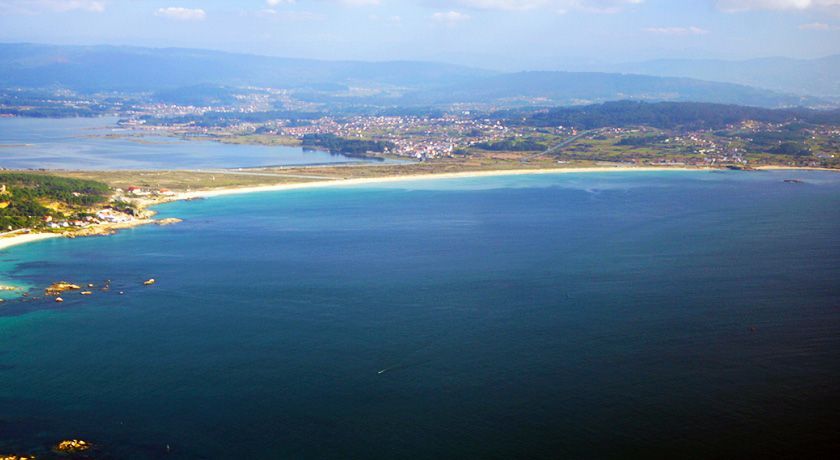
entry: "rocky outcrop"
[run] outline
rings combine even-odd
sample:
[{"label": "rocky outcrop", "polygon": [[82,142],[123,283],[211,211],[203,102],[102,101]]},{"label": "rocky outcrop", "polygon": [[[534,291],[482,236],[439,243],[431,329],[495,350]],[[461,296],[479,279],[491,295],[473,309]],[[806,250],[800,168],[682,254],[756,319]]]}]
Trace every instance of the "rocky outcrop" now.
[{"label": "rocky outcrop", "polygon": [[74,290],[79,290],[82,288],[78,285],[74,284],[64,281],[60,281],[51,285],[45,289],[45,295],[58,295],[64,292]]},{"label": "rocky outcrop", "polygon": [[94,446],[89,442],[83,440],[73,439],[59,442],[55,447],[54,445],[53,451],[60,454],[69,455],[76,454],[90,450]]}]

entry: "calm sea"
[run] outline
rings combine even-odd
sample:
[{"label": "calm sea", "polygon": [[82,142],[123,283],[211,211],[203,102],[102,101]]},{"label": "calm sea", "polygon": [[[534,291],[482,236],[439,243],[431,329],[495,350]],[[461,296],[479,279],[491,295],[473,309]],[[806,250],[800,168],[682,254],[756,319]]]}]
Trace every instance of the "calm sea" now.
[{"label": "calm sea", "polygon": [[216,142],[155,136],[130,137],[131,131],[117,127],[117,118],[78,118],[58,119],[0,118],[0,168],[17,169],[82,169],[86,170],[141,169],[153,170],[169,169],[234,168],[242,167],[279,166],[356,162],[360,160],[320,151],[305,151],[299,147],[224,144]]},{"label": "calm sea", "polygon": [[[97,442],[101,458],[382,458],[826,458],[837,453],[840,400],[840,175],[820,172],[663,172],[577,174],[446,180],[232,196],[161,206],[161,215],[185,218],[180,225],[131,229],[113,237],[47,241],[0,252],[2,277],[36,289],[61,279],[83,283],[112,280],[111,291],[65,295],[66,303],[8,301],[0,307],[0,452],[45,453],[56,440],[75,437]],[[146,278],[158,279],[154,287],[141,286]]]}]

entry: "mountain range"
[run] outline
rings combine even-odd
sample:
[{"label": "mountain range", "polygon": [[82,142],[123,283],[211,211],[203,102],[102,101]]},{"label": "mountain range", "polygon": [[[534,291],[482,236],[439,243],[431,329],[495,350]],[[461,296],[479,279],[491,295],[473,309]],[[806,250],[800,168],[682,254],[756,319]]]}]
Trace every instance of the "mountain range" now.
[{"label": "mountain range", "polygon": [[[798,86],[799,91],[790,90],[796,84],[790,64],[774,73],[760,70],[773,68],[772,62],[733,65],[716,73],[713,65],[702,61],[657,61],[620,68],[621,72],[528,72],[506,73],[452,64],[410,61],[373,62],[296,59],[178,48],[154,48],[103,46],[66,46],[31,44],[0,44],[0,88],[64,88],[83,93],[110,91],[138,92],[172,96],[180,91],[217,86],[226,88],[268,87],[292,90],[303,99],[328,103],[380,105],[423,105],[484,104],[508,106],[527,105],[572,105],[623,99],[651,101],[690,101],[739,104],[766,107],[812,106],[831,106],[837,79],[827,71],[836,65],[836,59],[816,62],[808,73],[824,75],[810,87]],[[643,75],[639,73],[679,74],[675,76]]]}]

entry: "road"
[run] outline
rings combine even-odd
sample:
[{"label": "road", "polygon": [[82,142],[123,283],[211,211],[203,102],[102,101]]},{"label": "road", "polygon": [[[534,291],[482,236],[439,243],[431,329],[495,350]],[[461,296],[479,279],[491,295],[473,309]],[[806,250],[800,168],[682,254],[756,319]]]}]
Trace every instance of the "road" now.
[{"label": "road", "polygon": [[592,130],[583,131],[571,137],[566,139],[544,151],[539,153],[533,154],[520,160],[520,161],[524,163],[528,162],[533,159],[548,154],[552,154],[569,145],[573,143],[584,136],[598,132],[600,130],[596,129]]}]

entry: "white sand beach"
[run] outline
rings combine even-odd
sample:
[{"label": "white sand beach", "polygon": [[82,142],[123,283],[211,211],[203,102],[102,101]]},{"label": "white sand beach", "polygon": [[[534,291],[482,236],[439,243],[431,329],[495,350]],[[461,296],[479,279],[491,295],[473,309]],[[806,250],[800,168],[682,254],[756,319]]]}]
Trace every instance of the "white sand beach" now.
[{"label": "white sand beach", "polygon": [[63,235],[52,233],[27,233],[25,234],[19,234],[2,238],[0,238],[0,251],[10,247],[47,239],[60,237]]},{"label": "white sand beach", "polygon": [[207,190],[199,190],[179,193],[174,197],[174,201],[201,198],[207,198],[226,195],[303,189],[314,188],[350,186],[411,181],[485,177],[502,176],[578,173],[624,172],[684,171],[693,171],[704,170],[708,168],[641,167],[622,167],[561,168],[545,169],[500,170],[472,171],[452,173],[438,173],[375,177],[369,178],[328,180],[274,185],[247,187],[236,187]]}]

